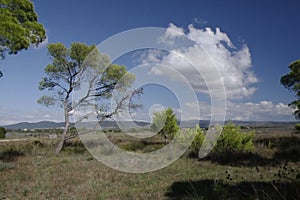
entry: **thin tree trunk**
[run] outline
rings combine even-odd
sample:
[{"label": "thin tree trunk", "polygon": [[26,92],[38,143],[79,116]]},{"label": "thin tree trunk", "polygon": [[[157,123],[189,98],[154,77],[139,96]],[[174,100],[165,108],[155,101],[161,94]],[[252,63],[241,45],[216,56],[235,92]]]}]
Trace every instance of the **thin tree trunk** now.
[{"label": "thin tree trunk", "polygon": [[66,135],[68,131],[70,123],[69,125],[69,120],[68,105],[66,101],[64,104],[64,110],[65,126],[63,132],[61,136],[58,144],[56,148],[55,153],[58,154],[63,148],[65,141]]}]

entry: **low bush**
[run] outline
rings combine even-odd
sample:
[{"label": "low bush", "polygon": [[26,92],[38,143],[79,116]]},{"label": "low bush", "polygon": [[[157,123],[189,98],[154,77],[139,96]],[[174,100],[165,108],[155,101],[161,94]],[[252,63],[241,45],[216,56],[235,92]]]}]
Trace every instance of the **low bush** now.
[{"label": "low bush", "polygon": [[[254,136],[254,132],[252,131],[248,133],[242,132],[240,127],[233,124],[233,123],[229,123],[224,126],[221,134],[218,140],[213,149],[214,152],[239,152],[243,153],[250,152],[255,149],[253,141]],[[205,135],[202,129],[198,125],[193,129],[187,129],[184,134],[179,134],[175,137],[178,143],[184,146],[188,146],[188,142],[194,137],[194,139],[189,147],[191,155],[197,155],[202,145],[205,140]]]},{"label": "low bush", "polygon": [[12,162],[16,160],[20,157],[25,156],[25,153],[18,149],[15,149],[11,147],[10,148],[2,150],[1,149],[0,156],[0,160],[6,162]]},{"label": "low bush", "polygon": [[216,151],[220,151],[222,152],[226,151],[237,152],[248,152],[253,151],[255,147],[253,142],[254,134],[255,136],[254,131],[249,132],[251,133],[242,132],[240,127],[232,123],[229,123],[224,126],[221,134],[214,148]]},{"label": "low bush", "polygon": [[199,151],[204,141],[205,135],[203,131],[198,124],[196,127],[192,129],[186,129],[185,132],[181,132],[181,133],[176,135],[175,140],[181,145],[185,147],[189,147],[190,152],[188,152],[192,155],[198,155],[198,151]]},{"label": "low bush", "polygon": [[0,127],[0,138],[5,138],[6,130],[4,127]]},{"label": "low bush", "polygon": [[295,124],[295,129],[299,131],[300,131],[300,123],[296,123],[298,124]]}]

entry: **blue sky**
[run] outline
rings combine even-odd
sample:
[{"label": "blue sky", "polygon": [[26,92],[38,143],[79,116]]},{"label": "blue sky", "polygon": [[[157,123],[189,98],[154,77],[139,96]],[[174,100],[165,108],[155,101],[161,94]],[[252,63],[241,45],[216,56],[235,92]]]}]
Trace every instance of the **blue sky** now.
[{"label": "blue sky", "polygon": [[[235,99],[230,99],[228,103],[229,109],[228,119],[257,120],[288,121],[293,119],[286,105],[296,97],[279,84],[280,77],[288,72],[288,66],[291,62],[300,58],[299,51],[300,41],[299,37],[300,33],[299,23],[300,15],[298,10],[300,2],[296,0],[284,1],[275,0],[257,1],[241,1],[237,0],[221,1],[212,0],[208,1],[193,0],[181,1],[140,1],[136,0],[122,1],[111,0],[93,1],[65,0],[39,1],[35,0],[34,4],[39,17],[39,21],[44,24],[48,36],[47,43],[63,42],[67,46],[76,41],[91,44],[97,44],[115,34],[129,29],[143,27],[161,27],[166,28],[170,27],[170,23],[179,28],[183,29],[185,33],[189,32],[188,26],[191,24],[198,30],[208,27],[215,32],[217,27],[230,38],[231,42],[240,50],[246,45],[251,55],[251,66],[247,69],[256,76],[257,81],[248,86],[255,88],[255,92],[250,95]],[[1,69],[5,74],[0,80],[1,103],[0,108],[0,125],[8,124],[23,121],[37,121],[48,120],[63,121],[62,109],[58,108],[47,109],[35,102],[42,94],[38,89],[38,83],[43,75],[43,69],[50,61],[46,51],[46,43],[38,48],[32,48],[14,55],[8,55],[5,60],[1,60]],[[153,96],[146,107],[151,107],[150,103],[157,102]],[[152,96],[145,93],[145,99]],[[166,101],[166,98],[161,98],[161,101]]]}]

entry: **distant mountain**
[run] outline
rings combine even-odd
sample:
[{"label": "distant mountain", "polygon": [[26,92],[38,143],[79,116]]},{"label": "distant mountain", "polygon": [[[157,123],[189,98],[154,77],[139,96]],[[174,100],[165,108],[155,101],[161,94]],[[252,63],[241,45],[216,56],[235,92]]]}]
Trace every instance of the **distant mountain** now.
[{"label": "distant mountain", "polygon": [[25,129],[29,129],[27,130],[34,129],[45,129],[60,128],[64,127],[64,122],[58,122],[46,121],[42,121],[40,122],[31,123],[27,122],[23,122],[15,124],[7,125],[3,126],[4,128],[12,130]]},{"label": "distant mountain", "polygon": [[[4,128],[12,130],[25,129],[46,129],[63,128],[64,126],[64,122],[40,121],[42,122],[37,122],[33,123],[25,122],[3,126]],[[276,128],[274,127],[281,128],[292,127],[294,126],[296,122],[285,122],[253,121],[230,121],[236,124],[244,127],[255,128],[269,128],[271,127]],[[150,124],[149,123],[149,122],[138,121],[132,122],[134,121],[125,121],[116,123],[115,121],[105,121],[100,123],[100,126],[105,129],[119,129],[117,128],[125,129],[129,129],[129,128],[137,126],[141,127],[145,127]],[[200,126],[202,128],[208,128],[210,123],[210,121],[206,120],[192,120],[190,121],[184,121],[180,122],[180,127],[183,128],[191,128],[195,127],[198,122]],[[79,125],[80,126],[84,126],[84,127],[96,125],[94,124],[98,122],[85,122]],[[229,121],[224,122],[228,123]]]},{"label": "distant mountain", "polygon": [[[30,122],[23,122],[15,124],[8,125],[2,126],[5,128],[9,130],[15,130],[26,129],[30,130],[35,129],[48,129],[63,128],[65,124],[64,123],[64,122],[40,121],[42,122],[28,123]],[[113,121],[104,121],[100,123],[100,126],[105,129],[118,129],[119,126],[126,129],[131,127],[135,127],[133,126],[136,125],[140,127],[143,127],[149,124],[150,123],[145,122],[141,122],[137,121],[137,122],[126,121],[117,123]],[[93,126],[93,125],[98,122],[85,122],[81,123],[81,126]],[[71,126],[75,125],[71,123]]]},{"label": "distant mountain", "polygon": [[295,127],[293,126],[297,123],[296,121],[292,122],[283,122],[265,121],[232,121],[232,122],[241,126],[244,126],[252,128],[288,128]]}]

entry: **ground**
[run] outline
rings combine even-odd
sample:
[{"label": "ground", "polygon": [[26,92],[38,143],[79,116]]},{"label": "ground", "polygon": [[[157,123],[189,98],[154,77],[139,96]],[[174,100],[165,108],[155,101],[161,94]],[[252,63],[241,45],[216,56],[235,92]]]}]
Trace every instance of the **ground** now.
[{"label": "ground", "polygon": [[[254,152],[245,154],[235,153],[213,154],[202,160],[192,157],[188,153],[166,168],[153,172],[142,174],[133,174],[120,172],[107,167],[92,157],[78,139],[68,142],[63,152],[56,156],[54,150],[56,141],[43,137],[30,137],[25,141],[0,142],[0,199],[300,199],[300,135],[291,128],[282,129],[278,128],[274,129],[256,129],[255,144],[256,148]],[[117,136],[120,133],[109,133],[115,135],[120,146],[128,150],[149,151],[151,145],[158,147],[156,143],[152,144],[147,143],[130,145]]]}]

